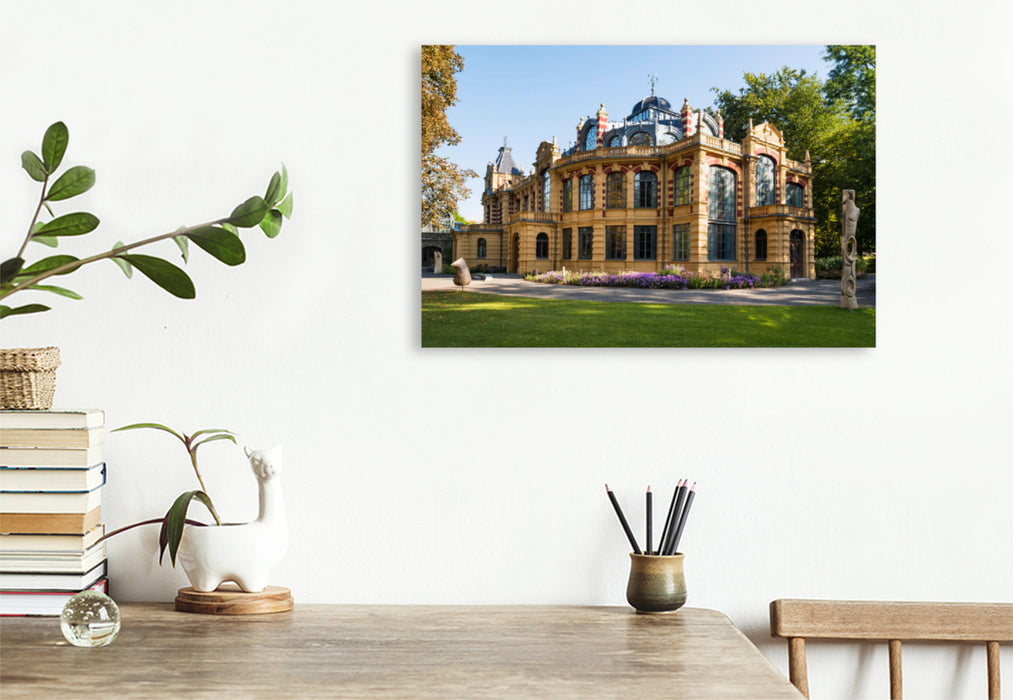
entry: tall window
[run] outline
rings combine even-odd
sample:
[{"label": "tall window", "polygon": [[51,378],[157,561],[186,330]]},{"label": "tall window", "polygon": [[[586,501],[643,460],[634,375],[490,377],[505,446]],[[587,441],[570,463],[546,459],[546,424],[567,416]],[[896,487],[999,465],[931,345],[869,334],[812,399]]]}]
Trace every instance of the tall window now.
[{"label": "tall window", "polygon": [[656,226],[634,226],[634,258],[637,260],[652,260],[656,259]]},{"label": "tall window", "polygon": [[546,233],[539,233],[536,237],[536,258],[541,259],[547,259],[549,255],[549,241]]},{"label": "tall window", "polygon": [[606,226],[605,241],[606,245],[605,258],[615,260],[626,260],[626,226]]},{"label": "tall window", "polygon": [[653,145],[653,140],[649,133],[638,131],[630,136],[629,141],[629,145],[634,146],[648,146]]},{"label": "tall window", "polygon": [[487,254],[487,244],[486,239],[482,238],[478,238],[477,243],[477,257],[481,259],[486,258]]},{"label": "tall window", "polygon": [[708,210],[710,221],[708,225],[708,260],[717,261],[735,261],[736,235],[736,177],[733,171],[717,166],[710,166],[709,171]]},{"label": "tall window", "polygon": [[767,234],[765,230],[761,229],[754,234],[755,244],[755,260],[765,260],[767,257]]},{"label": "tall window", "polygon": [[592,124],[588,130],[585,139],[584,150],[588,151],[596,149],[597,139],[597,124]]},{"label": "tall window", "polygon": [[787,183],[786,188],[787,205],[795,207],[804,207],[804,188],[802,185],[795,183]]},{"label": "tall window", "polygon": [[612,172],[607,175],[606,184],[606,208],[626,208],[625,183],[625,175],[620,172]]},{"label": "tall window", "polygon": [[734,222],[736,218],[736,177],[734,171],[718,166],[710,166],[709,171],[709,189],[708,194],[709,218],[713,220],[729,221]]},{"label": "tall window", "polygon": [[551,200],[550,197],[550,177],[549,172],[547,169],[543,174],[543,197],[542,201],[543,205],[542,210],[544,212],[549,212]]},{"label": "tall window", "polygon": [[573,232],[572,228],[564,228],[562,231],[562,260],[568,260],[572,259],[573,241]]},{"label": "tall window", "polygon": [[572,178],[569,178],[563,181],[562,198],[562,212],[572,212],[573,182]]},{"label": "tall window", "polygon": [[687,165],[676,170],[675,177],[675,193],[674,191],[675,199],[674,206],[681,206],[689,204],[690,194],[690,169]]},{"label": "tall window", "polygon": [[647,171],[641,171],[635,176],[634,185],[634,206],[637,208],[656,208],[657,204],[657,177],[653,172]]},{"label": "tall window", "polygon": [[530,196],[526,195],[523,198],[523,211],[528,211],[529,209],[529,197]]},{"label": "tall window", "polygon": [[756,206],[763,206],[775,204],[774,181],[774,161],[770,158],[766,156],[759,156],[756,160]]},{"label": "tall window", "polygon": [[672,225],[674,226],[672,230],[674,243],[673,260],[688,261],[690,258],[690,223]]},{"label": "tall window", "polygon": [[593,253],[593,227],[579,227],[578,232],[578,259],[583,260],[588,260],[592,259]]},{"label": "tall window", "polygon": [[585,210],[594,208],[594,178],[592,174],[581,176],[579,184],[579,210]]}]

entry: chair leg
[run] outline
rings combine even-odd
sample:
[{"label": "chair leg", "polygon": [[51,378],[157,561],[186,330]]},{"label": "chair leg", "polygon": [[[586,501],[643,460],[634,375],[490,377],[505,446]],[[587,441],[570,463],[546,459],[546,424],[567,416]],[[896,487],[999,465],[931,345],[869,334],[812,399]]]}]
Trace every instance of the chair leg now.
[{"label": "chair leg", "polygon": [[989,700],[1001,700],[1000,671],[999,642],[987,642],[988,694]]},{"label": "chair leg", "polygon": [[901,640],[889,640],[889,647],[890,687],[890,696],[891,700],[902,700],[903,693]]},{"label": "chair leg", "polygon": [[789,672],[789,681],[807,698],[809,698],[809,692],[807,676],[807,667],[805,651],[805,639],[798,637],[788,638]]}]

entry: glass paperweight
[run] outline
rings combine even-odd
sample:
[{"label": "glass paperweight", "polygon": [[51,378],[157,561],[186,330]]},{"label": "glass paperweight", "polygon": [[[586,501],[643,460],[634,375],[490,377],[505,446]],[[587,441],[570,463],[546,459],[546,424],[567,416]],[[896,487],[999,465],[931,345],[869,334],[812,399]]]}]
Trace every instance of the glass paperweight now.
[{"label": "glass paperweight", "polygon": [[88,590],[73,596],[64,607],[61,614],[61,631],[69,643],[81,647],[95,647],[108,645],[116,638],[121,626],[119,609],[115,602],[108,596],[98,591]]}]

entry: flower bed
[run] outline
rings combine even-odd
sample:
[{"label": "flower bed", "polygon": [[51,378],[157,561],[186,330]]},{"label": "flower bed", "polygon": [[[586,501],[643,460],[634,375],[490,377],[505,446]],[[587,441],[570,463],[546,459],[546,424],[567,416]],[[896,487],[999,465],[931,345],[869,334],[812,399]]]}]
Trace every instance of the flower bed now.
[{"label": "flower bed", "polygon": [[722,268],[720,273],[700,272],[690,272],[676,266],[666,266],[661,273],[647,272],[622,272],[614,274],[599,272],[570,272],[552,271],[535,275],[526,275],[525,280],[542,283],[595,287],[619,287],[649,289],[743,289],[761,287],[782,286],[785,282],[785,276],[779,268],[769,273],[764,273],[760,277]]}]

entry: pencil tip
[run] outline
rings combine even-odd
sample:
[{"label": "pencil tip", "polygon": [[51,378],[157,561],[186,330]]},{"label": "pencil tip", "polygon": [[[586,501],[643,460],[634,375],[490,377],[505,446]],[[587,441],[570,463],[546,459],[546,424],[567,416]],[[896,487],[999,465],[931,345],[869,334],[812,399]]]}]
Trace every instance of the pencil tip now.
[{"label": "pencil tip", "polygon": [[611,490],[608,485],[607,482],[605,485],[606,491],[610,491]]}]

